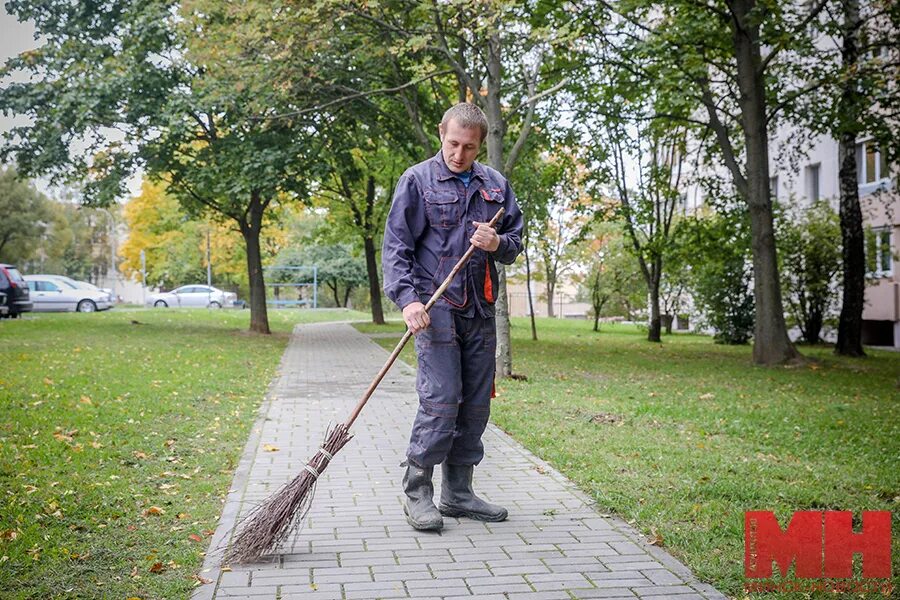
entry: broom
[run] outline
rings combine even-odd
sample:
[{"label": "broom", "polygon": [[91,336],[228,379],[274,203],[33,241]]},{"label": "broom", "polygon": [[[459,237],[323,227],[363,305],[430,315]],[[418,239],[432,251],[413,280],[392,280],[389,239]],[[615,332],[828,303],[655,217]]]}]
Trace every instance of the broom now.
[{"label": "broom", "polygon": [[[236,563],[251,562],[278,546],[303,520],[311,506],[317,481],[336,453],[348,443],[353,436],[348,431],[412,335],[411,330],[407,330],[346,421],[329,430],[321,447],[295,478],[254,508],[241,523],[241,530],[234,539],[224,558],[224,563]],[[475,251],[475,246],[471,245],[423,308],[427,313],[442,295],[459,271]],[[492,228],[505,212],[502,206],[488,224]]]}]

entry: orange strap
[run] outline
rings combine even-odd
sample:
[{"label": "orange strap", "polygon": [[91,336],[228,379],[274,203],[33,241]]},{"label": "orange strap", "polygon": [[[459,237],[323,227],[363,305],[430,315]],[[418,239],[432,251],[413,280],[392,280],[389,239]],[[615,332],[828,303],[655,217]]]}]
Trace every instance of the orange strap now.
[{"label": "orange strap", "polygon": [[484,283],[484,295],[487,302],[492,303],[494,302],[492,283],[490,275],[489,263],[487,258],[485,262],[486,267]]}]

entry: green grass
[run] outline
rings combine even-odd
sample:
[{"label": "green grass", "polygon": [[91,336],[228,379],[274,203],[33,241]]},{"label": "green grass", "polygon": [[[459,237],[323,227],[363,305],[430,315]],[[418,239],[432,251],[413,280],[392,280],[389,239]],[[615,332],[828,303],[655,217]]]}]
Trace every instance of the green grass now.
[{"label": "green grass", "polygon": [[367,318],[363,313],[340,310],[324,311],[280,310],[270,312],[271,337],[248,333],[249,311],[172,310],[117,310],[93,314],[42,314],[0,324],[0,487],[0,598],[185,598],[193,588],[235,466],[268,385],[274,374],[295,322]]},{"label": "green grass", "polygon": [[[800,367],[763,368],[751,365],[750,348],[714,345],[709,337],[690,335],[665,336],[663,345],[645,342],[645,334],[632,327],[603,325],[599,334],[585,321],[539,320],[539,342],[531,341],[528,320],[513,319],[513,371],[528,376],[528,381],[499,381],[491,419],[573,480],[597,502],[598,510],[615,512],[687,564],[699,577],[734,597],[743,597],[743,514],[749,510],[773,510],[784,528],[795,510],[852,510],[857,524],[862,510],[893,511],[893,573],[900,573],[900,387],[900,353],[872,351],[863,361],[835,357],[830,348],[801,348],[809,363]],[[367,324],[362,331],[402,331],[398,322],[380,328]],[[409,346],[401,357],[412,365],[416,361]],[[376,339],[386,348],[392,348],[397,339]],[[764,598],[790,597],[771,593]]]}]

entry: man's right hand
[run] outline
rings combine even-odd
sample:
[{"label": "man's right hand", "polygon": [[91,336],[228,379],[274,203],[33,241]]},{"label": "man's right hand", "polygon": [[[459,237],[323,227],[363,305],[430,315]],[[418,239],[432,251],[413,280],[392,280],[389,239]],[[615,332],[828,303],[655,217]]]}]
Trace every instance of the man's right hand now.
[{"label": "man's right hand", "polygon": [[405,323],[414,335],[427,328],[430,323],[430,318],[427,312],[425,311],[424,306],[421,302],[415,301],[404,307],[402,312]]}]

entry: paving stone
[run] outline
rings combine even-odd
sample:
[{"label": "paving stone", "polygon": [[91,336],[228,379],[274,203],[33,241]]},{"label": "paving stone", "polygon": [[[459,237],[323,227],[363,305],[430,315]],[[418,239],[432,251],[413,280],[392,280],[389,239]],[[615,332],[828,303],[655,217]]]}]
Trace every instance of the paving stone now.
[{"label": "paving stone", "polygon": [[[510,508],[510,519],[499,524],[447,517],[443,533],[413,531],[406,522],[402,507],[402,466],[411,423],[417,409],[414,370],[401,363],[395,364],[353,427],[354,438],[334,459],[318,481],[316,494],[302,528],[257,564],[221,571],[221,557],[233,526],[255,505],[296,476],[318,448],[329,425],[344,420],[387,357],[387,352],[346,323],[297,326],[247,441],[201,573],[215,582],[195,589],[191,600],[232,599],[370,600],[404,598],[419,600],[569,600],[583,598],[664,598],[724,600],[725,596],[693,577],[688,569],[663,549],[647,545],[641,534],[616,516],[602,516],[594,510],[592,500],[546,462],[539,460],[501,430],[490,425],[484,436],[486,458],[476,470],[474,483],[481,496]],[[440,494],[440,466],[435,471],[436,496]],[[263,444],[276,444],[279,452],[263,452]]]}]

